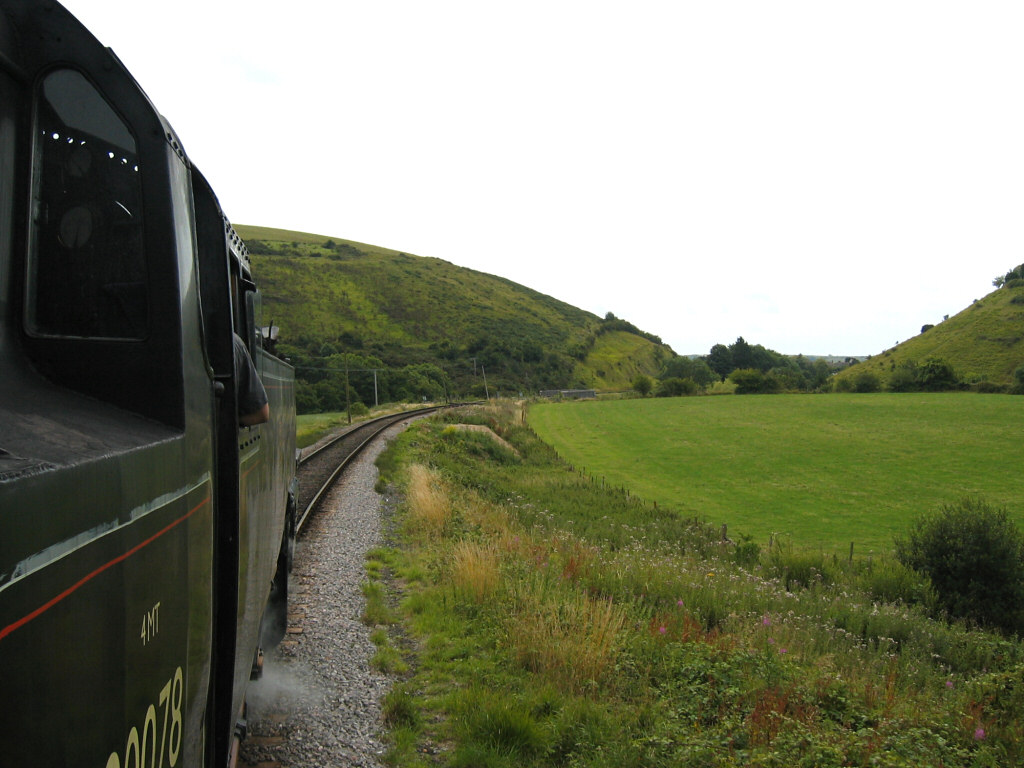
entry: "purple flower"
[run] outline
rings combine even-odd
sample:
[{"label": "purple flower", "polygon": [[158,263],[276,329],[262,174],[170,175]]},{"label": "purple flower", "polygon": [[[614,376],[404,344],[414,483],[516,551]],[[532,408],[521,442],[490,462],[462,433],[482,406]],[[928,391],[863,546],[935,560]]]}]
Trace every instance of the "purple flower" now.
[{"label": "purple flower", "polygon": [[769,626],[771,625],[771,621],[769,617],[770,616],[765,615],[762,619],[762,622],[761,622],[763,626]]},{"label": "purple flower", "polygon": [[780,648],[779,650],[780,654],[784,654],[787,653],[787,649],[785,648]]},{"label": "purple flower", "polygon": [[680,598],[677,602],[677,606],[681,608],[684,606],[684,601],[681,599]]},{"label": "purple flower", "polygon": [[667,629],[665,626],[661,626],[659,629],[659,633],[664,635],[667,631]]},{"label": "purple flower", "polygon": [[949,680],[950,681],[946,681],[945,685],[947,689],[951,689],[955,686],[954,685],[953,681]]},{"label": "purple flower", "polygon": [[983,740],[985,737],[985,731],[983,727],[978,727],[974,733],[974,740]]}]

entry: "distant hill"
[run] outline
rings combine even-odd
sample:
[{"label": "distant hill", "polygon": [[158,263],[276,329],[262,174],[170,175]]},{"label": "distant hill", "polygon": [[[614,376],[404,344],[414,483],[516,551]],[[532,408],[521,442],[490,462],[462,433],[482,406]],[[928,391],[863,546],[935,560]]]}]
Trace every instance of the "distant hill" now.
[{"label": "distant hill", "polygon": [[[235,225],[250,252],[264,300],[262,323],[280,326],[281,348],[299,365],[299,375],[314,384],[324,377],[312,370],[320,366],[358,365],[354,355],[368,367],[434,366],[444,371],[459,396],[483,395],[485,373],[489,392],[569,388],[625,389],[639,372],[654,376],[674,352],[659,339],[615,318],[603,318],[500,277],[460,267],[441,259],[418,256],[338,238],[253,226]],[[365,401],[366,376],[354,384]]]},{"label": "distant hill", "polygon": [[836,376],[836,380],[851,379],[867,371],[878,376],[885,389],[894,373],[907,366],[922,363],[929,358],[940,358],[951,364],[958,378],[965,383],[975,385],[982,381],[1005,387],[1013,382],[1015,370],[1024,363],[1024,284],[1020,281],[1014,281],[978,300],[959,313],[892,348],[848,368]]}]

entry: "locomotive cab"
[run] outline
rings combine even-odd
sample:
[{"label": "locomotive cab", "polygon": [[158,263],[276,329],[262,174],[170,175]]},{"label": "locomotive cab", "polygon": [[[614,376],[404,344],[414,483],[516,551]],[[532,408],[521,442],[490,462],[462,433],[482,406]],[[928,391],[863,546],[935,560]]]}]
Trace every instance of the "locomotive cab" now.
[{"label": "locomotive cab", "polygon": [[[294,487],[294,406],[291,367],[260,352],[257,333],[259,301],[243,250],[204,179],[196,172],[176,135],[115,56],[54,1],[6,0],[0,8],[0,681],[0,763],[16,765],[223,765],[260,632],[259,627],[288,528],[289,490]],[[230,334],[243,331],[271,398],[271,421],[256,427],[238,428]]]}]

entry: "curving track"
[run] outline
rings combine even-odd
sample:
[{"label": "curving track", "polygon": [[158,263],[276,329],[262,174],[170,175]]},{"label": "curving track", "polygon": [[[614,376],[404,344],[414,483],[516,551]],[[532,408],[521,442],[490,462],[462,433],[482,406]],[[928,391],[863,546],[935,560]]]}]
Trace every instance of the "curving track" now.
[{"label": "curving track", "polygon": [[296,536],[300,533],[322,496],[336,479],[350,460],[378,435],[393,424],[428,414],[440,410],[439,406],[389,415],[359,424],[343,432],[304,456],[300,461],[297,473],[298,481],[298,508],[300,512],[296,525]]},{"label": "curving track", "polygon": [[[376,475],[372,462],[378,450],[376,438],[392,426],[436,411],[438,407],[392,415],[354,426],[303,456],[299,468],[299,506],[305,526],[291,579],[287,638],[272,652],[262,679],[250,685],[249,732],[241,747],[241,768],[281,768],[288,765],[313,765],[336,768],[383,768],[384,744],[380,737],[381,720],[380,701],[392,683],[369,663],[376,649],[361,618],[365,602],[361,589],[366,551],[381,543],[381,523],[385,501],[372,489]],[[354,461],[365,447],[366,456]]]}]

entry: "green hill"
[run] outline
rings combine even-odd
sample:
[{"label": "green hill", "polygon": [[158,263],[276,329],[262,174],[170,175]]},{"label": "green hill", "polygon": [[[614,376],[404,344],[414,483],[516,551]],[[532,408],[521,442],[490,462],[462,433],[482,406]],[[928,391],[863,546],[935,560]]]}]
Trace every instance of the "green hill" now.
[{"label": "green hill", "polygon": [[[343,368],[376,368],[379,400],[443,396],[483,396],[485,374],[489,393],[564,388],[624,389],[639,372],[655,376],[673,352],[657,338],[611,316],[605,319],[503,278],[457,266],[438,258],[421,257],[343,239],[239,224],[236,228],[247,244],[264,298],[262,323],[281,327],[281,349],[296,363],[304,397],[317,387],[320,408],[336,397]],[[361,373],[349,378],[355,397],[372,405],[372,375]],[[409,384],[410,369],[414,367],[417,381]]]},{"label": "green hill", "polygon": [[883,388],[888,388],[899,374],[931,358],[939,358],[951,364],[958,379],[972,385],[984,382],[1003,387],[1013,383],[1015,370],[1024,362],[1024,287],[1019,281],[999,288],[943,322],[896,346],[846,369],[836,376],[836,382],[853,381],[859,375],[868,372],[877,376]]}]

